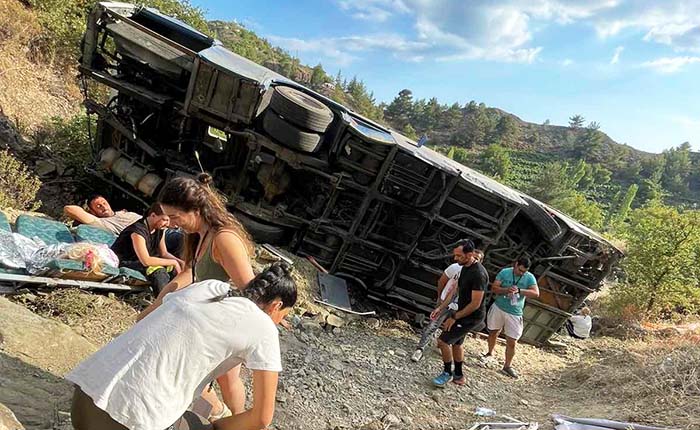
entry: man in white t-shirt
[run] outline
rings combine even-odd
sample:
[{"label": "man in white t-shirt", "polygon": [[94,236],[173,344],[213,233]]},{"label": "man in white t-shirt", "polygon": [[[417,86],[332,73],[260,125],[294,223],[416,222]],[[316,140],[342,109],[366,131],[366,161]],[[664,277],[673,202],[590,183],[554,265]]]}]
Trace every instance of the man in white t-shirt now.
[{"label": "man in white t-shirt", "polygon": [[214,280],[204,281],[165,296],[161,306],[80,364],[65,377],[76,385],[71,414],[75,430],[99,429],[165,429],[177,421],[208,384],[232,368],[242,363],[253,372],[254,399],[252,408],[243,413],[219,421],[217,425],[220,429],[263,428],[269,426],[274,410],[278,373],[282,370],[277,325],[296,302],[297,292],[289,267],[276,263],[255,278],[243,292],[233,291],[228,283]]},{"label": "man in white t-shirt", "polygon": [[[456,311],[457,307],[458,293],[457,295],[459,277],[461,273],[462,267],[466,264],[471,264],[473,257],[471,254],[466,254],[463,250],[464,244],[468,241],[464,240],[459,242],[453,250],[453,258],[455,262],[446,268],[437,283],[438,305],[434,311],[430,314],[431,321],[424,329],[417,347],[411,357],[412,361],[417,362],[421,360],[423,352],[435,333],[441,326],[448,316],[450,311]],[[482,254],[481,251],[476,251]]]},{"label": "man in white t-shirt", "polygon": [[89,198],[87,202],[88,211],[77,205],[68,205],[64,207],[64,214],[71,219],[80,223],[90,225],[110,232],[117,236],[127,227],[142,218],[142,215],[136,213],[123,210],[115,212],[106,198],[100,195],[94,195]]},{"label": "man in white t-shirt", "polygon": [[565,326],[570,336],[571,336],[577,339],[585,339],[589,337],[592,326],[592,319],[590,315],[591,311],[588,307],[583,307],[578,315],[574,315],[566,322]]}]

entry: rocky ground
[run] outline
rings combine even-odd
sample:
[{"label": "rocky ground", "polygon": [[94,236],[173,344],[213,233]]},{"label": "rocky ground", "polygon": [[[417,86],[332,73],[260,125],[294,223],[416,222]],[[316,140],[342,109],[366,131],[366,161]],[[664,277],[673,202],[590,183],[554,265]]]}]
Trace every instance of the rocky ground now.
[{"label": "rocky ground", "polygon": [[[543,349],[522,345],[515,360],[522,376],[517,382],[499,373],[499,362],[482,363],[477,356],[487,347],[483,339],[470,338],[465,341],[467,385],[461,387],[451,384],[443,389],[434,388],[430,381],[441,369],[438,351],[430,350],[419,364],[408,359],[419,336],[409,324],[385,314],[380,318],[334,314],[312,302],[316,274],[310,266],[297,259],[297,275],[302,291],[300,303],[286,328],[280,328],[285,369],[279,387],[274,429],[465,429],[484,418],[473,415],[478,406],[524,421],[538,421],[543,429],[552,429],[550,414],[555,413],[633,421],[691,429],[700,427],[700,380],[699,376],[700,348],[692,335],[671,333],[664,339],[621,340],[605,337],[575,342],[565,337],[558,348]],[[14,297],[12,302],[0,297],[0,403],[10,408],[27,429],[71,429],[68,418],[71,387],[60,378],[81,359],[131,325],[138,309],[144,305],[146,296],[119,297],[66,290],[41,294],[36,292]],[[498,357],[503,355],[503,345],[498,346]]]}]

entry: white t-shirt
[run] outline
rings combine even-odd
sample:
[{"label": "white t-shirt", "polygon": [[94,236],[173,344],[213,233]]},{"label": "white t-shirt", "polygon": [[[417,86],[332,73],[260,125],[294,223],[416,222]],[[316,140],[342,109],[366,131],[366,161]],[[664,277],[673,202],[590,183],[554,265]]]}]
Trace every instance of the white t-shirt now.
[{"label": "white t-shirt", "polygon": [[579,315],[575,315],[569,318],[572,324],[574,334],[579,337],[584,338],[589,338],[592,325],[592,320],[590,316]]},{"label": "white t-shirt", "polygon": [[[448,279],[448,280],[441,294],[440,299],[442,301],[454,290],[452,289],[458,288],[458,282],[463,266],[457,263],[455,263],[447,267],[444,272]],[[458,297],[456,294],[452,302],[456,302]]]},{"label": "white t-shirt", "polygon": [[96,406],[105,411],[114,419],[131,430],[152,429],[157,430],[167,428],[179,418],[194,399],[198,397],[208,383],[240,363],[253,370],[282,371],[277,328],[271,318],[249,299],[238,297],[211,303],[211,298],[226,294],[230,286],[222,281],[208,280],[166,295],[161,306],[131,328],[81,363],[65,378],[78,385],[94,402]]}]

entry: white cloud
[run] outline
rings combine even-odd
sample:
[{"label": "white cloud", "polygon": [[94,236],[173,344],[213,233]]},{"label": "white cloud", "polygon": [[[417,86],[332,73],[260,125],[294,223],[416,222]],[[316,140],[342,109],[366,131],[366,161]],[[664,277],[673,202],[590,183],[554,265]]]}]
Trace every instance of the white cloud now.
[{"label": "white cloud", "polygon": [[397,13],[406,13],[410,11],[401,0],[339,0],[338,4],[341,10],[348,11],[354,18],[362,20],[380,23],[386,21]]},{"label": "white cloud", "polygon": [[345,66],[358,59],[349,53],[338,48],[336,46],[325,43],[323,39],[310,40],[306,40],[295,38],[287,38],[275,36],[268,36],[269,41],[274,44],[283,48],[288,51],[293,55],[297,55],[297,53],[313,53],[318,55],[323,58],[327,59],[339,66]]},{"label": "white cloud", "polygon": [[400,36],[393,34],[378,34],[367,36],[349,36],[345,37],[312,39],[306,40],[295,38],[288,38],[276,36],[267,36],[270,42],[281,47],[295,55],[300,52],[316,54],[323,59],[329,60],[336,65],[345,66],[359,59],[357,54],[377,50],[387,50],[394,53],[398,58],[413,62],[423,61],[424,57],[416,53],[424,50],[427,46],[421,42],[407,40]]},{"label": "white cloud", "polygon": [[594,26],[599,36],[605,38],[614,36],[625,30],[644,32],[643,40],[670,46],[679,51],[700,51],[700,2],[695,1],[669,0],[662,2],[651,0],[641,0],[631,1],[627,0],[592,18],[591,22]]},{"label": "white cloud", "polygon": [[700,62],[700,57],[682,56],[680,57],[663,57],[655,60],[642,63],[643,67],[649,68],[661,73],[668,74],[675,73],[679,71],[687,65]]},{"label": "white cloud", "polygon": [[[406,40],[422,42],[428,46],[424,52],[415,52],[413,56],[446,59],[479,59],[530,62],[534,61],[542,49],[537,42],[538,31],[552,25],[567,25],[575,22],[589,25],[601,38],[612,38],[624,31],[637,33],[638,38],[647,42],[667,45],[677,52],[700,52],[700,0],[592,0],[420,0],[335,0],[340,9],[355,18],[376,23],[384,23],[398,17],[412,21],[412,28],[404,36]],[[622,49],[618,47],[609,64],[619,63]]]},{"label": "white cloud", "polygon": [[620,58],[621,53],[623,52],[624,48],[623,46],[618,46],[615,50],[613,56],[610,61],[610,64],[613,65],[618,63]]},{"label": "white cloud", "polygon": [[564,24],[591,17],[602,11],[616,6],[620,0],[590,0],[583,2],[576,0],[505,0],[497,2],[484,0],[336,0],[339,8],[355,18],[382,23],[397,16],[408,17],[413,23],[413,33],[405,35],[406,39],[421,42],[426,46],[423,52],[416,52],[412,57],[432,58],[444,61],[471,59],[481,59],[495,61],[532,63],[544,48],[532,43],[534,37],[533,22],[539,23],[552,21],[560,24]]},{"label": "white cloud", "polygon": [[568,58],[565,59],[560,62],[560,64],[561,66],[566,67],[570,66],[574,64],[574,62],[572,59]]}]

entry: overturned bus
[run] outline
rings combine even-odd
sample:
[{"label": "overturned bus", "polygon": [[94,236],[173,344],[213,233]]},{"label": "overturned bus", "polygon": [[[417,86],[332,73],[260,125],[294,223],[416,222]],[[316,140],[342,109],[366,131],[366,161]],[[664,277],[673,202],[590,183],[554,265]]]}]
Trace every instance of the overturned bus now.
[{"label": "overturned bus", "polygon": [[89,170],[99,179],[144,204],[156,198],[163,184],[172,176],[197,174],[202,168],[213,175],[217,188],[227,196],[230,208],[258,241],[283,246],[297,254],[311,256],[335,274],[350,280],[371,298],[411,312],[429,312],[436,304],[436,280],[451,259],[451,249],[460,238],[473,238],[485,252],[485,265],[492,276],[521,256],[531,256],[542,295],[527,302],[523,340],[537,345],[547,340],[603,281],[622,256],[621,252],[595,232],[550,207],[408,139],[307,88],[225,49],[220,42],[156,10],[123,3],[98,3],[90,15],[82,47],[81,76],[110,88],[112,96],[106,103],[86,92],[86,108],[98,117],[94,147],[95,164]]}]

